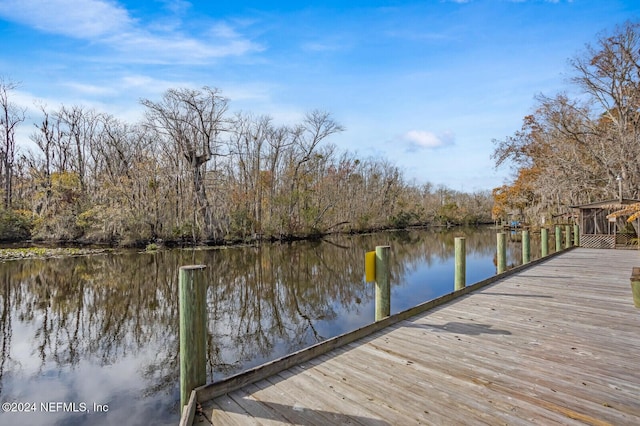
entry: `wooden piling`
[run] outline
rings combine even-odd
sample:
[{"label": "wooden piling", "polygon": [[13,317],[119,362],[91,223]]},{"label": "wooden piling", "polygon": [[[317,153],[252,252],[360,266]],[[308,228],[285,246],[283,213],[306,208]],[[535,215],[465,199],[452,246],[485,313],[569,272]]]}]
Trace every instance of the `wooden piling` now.
[{"label": "wooden piling", "polygon": [[632,274],[630,279],[631,283],[632,296],[635,308],[640,308],[640,267],[632,267]]},{"label": "wooden piling", "polygon": [[197,387],[206,384],[206,332],[207,328],[206,311],[206,287],[204,270],[206,266],[202,265],[180,266],[179,273],[179,317],[180,359],[180,404],[181,410],[188,402],[191,391]]},{"label": "wooden piling", "polygon": [[466,284],[466,239],[463,237],[455,237],[455,263],[454,286],[454,290],[459,290],[465,288]]},{"label": "wooden piling", "polygon": [[390,275],[389,260],[390,246],[376,246],[376,260],[375,264],[376,274],[375,301],[375,321],[379,321],[389,316],[390,316]]},{"label": "wooden piling", "polygon": [[574,224],[573,227],[573,236],[574,246],[579,247],[580,245],[579,227],[578,224]]},{"label": "wooden piling", "polygon": [[506,271],[506,233],[497,233],[497,272],[498,274],[502,273]]},{"label": "wooden piling", "polygon": [[541,257],[543,257],[547,256],[549,252],[548,235],[548,229],[544,228],[541,228]]},{"label": "wooden piling", "polygon": [[528,230],[523,230],[522,233],[522,264],[526,264],[530,263],[530,234]]},{"label": "wooden piling", "polygon": [[565,228],[565,248],[570,248],[571,246],[571,227],[570,225],[566,225]]},{"label": "wooden piling", "polygon": [[555,227],[555,252],[557,252],[561,251],[561,245],[562,241],[561,228],[558,224]]}]

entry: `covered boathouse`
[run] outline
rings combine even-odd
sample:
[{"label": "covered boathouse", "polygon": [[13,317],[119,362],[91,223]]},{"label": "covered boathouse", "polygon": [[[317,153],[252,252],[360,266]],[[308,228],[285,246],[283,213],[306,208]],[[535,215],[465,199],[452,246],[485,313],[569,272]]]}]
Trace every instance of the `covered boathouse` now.
[{"label": "covered boathouse", "polygon": [[628,223],[627,219],[630,215],[622,215],[615,217],[608,218],[607,216],[614,212],[621,210],[633,204],[640,203],[640,200],[622,198],[602,201],[571,207],[579,210],[580,246],[590,248],[626,248],[637,247],[638,229],[638,222]]}]

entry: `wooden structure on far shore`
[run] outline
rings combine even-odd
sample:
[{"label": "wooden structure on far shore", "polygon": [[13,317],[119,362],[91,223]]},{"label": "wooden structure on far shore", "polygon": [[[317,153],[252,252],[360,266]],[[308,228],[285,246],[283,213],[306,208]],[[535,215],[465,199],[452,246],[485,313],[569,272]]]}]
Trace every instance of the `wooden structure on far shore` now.
[{"label": "wooden structure on far shore", "polygon": [[571,207],[575,209],[579,209],[580,246],[590,248],[604,248],[613,249],[617,247],[625,247],[629,246],[633,238],[637,238],[637,232],[622,232],[626,229],[629,229],[625,217],[621,217],[609,219],[606,216],[615,211],[620,210],[629,205],[640,202],[640,200],[621,198],[623,199],[614,199]]},{"label": "wooden structure on far shore", "polygon": [[634,307],[629,280],[630,273],[639,260],[637,252],[576,248],[533,262],[535,266],[506,273],[478,286],[466,287],[457,298],[447,296],[430,310],[389,322],[385,328],[341,346],[336,340],[333,350],[320,352],[317,357],[298,363],[292,361],[285,369],[268,364],[264,376],[258,378],[259,369],[223,382],[196,389],[191,396],[203,405],[203,413],[216,425],[310,425],[344,424],[385,426],[404,424],[493,424],[640,425],[640,371],[637,367],[637,354],[640,349],[640,316]]}]

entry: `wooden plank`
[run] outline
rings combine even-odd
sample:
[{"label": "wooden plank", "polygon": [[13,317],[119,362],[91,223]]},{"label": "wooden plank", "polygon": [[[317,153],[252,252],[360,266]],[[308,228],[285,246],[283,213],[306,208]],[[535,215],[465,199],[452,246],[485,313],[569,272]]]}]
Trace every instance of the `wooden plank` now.
[{"label": "wooden plank", "polygon": [[182,413],[180,422],[180,426],[187,426],[192,424],[194,420],[196,411],[197,399],[196,392],[191,390],[190,396],[188,402],[182,409]]},{"label": "wooden plank", "polygon": [[[386,374],[387,369],[376,369],[367,364],[360,364],[356,367],[346,362],[333,362],[331,358],[323,360],[324,356],[312,361],[315,370],[328,377],[332,377],[335,383],[340,383],[352,393],[360,394],[378,404],[377,414],[390,420],[391,424],[444,424],[451,417],[444,413],[446,409],[440,406],[432,406],[427,395],[414,385],[398,387]],[[402,396],[402,400],[399,404],[397,400],[388,396]]]},{"label": "wooden plank", "polygon": [[369,383],[369,379],[359,381],[357,372],[350,372],[350,380],[347,381],[344,375],[339,374],[341,370],[330,365],[325,366],[326,370],[321,367],[317,368],[315,366],[316,361],[322,364],[319,357],[314,360],[309,362],[307,366],[300,374],[304,374],[314,381],[316,389],[323,389],[327,392],[332,393],[343,400],[345,404],[360,408],[359,415],[364,416],[368,415],[390,424],[415,424],[417,420],[413,417],[406,414],[406,410],[400,408],[396,409],[388,404],[385,398],[385,392],[378,394]]},{"label": "wooden plank", "polygon": [[[451,362],[447,363],[448,359],[440,360],[437,369],[446,373],[451,379],[450,387],[454,387],[455,378],[461,381],[471,381],[503,391],[507,390],[512,397],[517,393],[526,400],[532,396],[546,400],[551,405],[554,401],[561,402],[565,407],[579,408],[584,402],[589,405],[589,409],[612,415],[608,408],[600,409],[605,402],[607,407],[613,406],[611,395],[607,392],[596,393],[590,388],[591,392],[587,392],[586,388],[578,383],[564,387],[562,381],[557,381],[557,371],[551,376],[545,377],[545,371],[535,370],[529,374],[532,369],[532,363],[525,359],[519,361],[528,368],[518,373],[517,377],[508,374],[492,375],[495,371],[500,371],[502,363],[509,360],[502,359],[492,362],[481,356],[464,362]],[[382,349],[388,354],[390,359],[397,358],[415,360],[415,368],[421,368],[420,361],[415,354],[406,353],[404,346],[398,345],[395,340],[389,344],[390,349]],[[430,377],[434,377],[434,371],[431,371]],[[636,415],[640,415],[636,410]]]},{"label": "wooden plank", "polygon": [[[282,372],[278,375],[285,379],[287,384],[294,383],[296,387],[296,394],[308,395],[310,398],[309,405],[317,407],[325,412],[329,406],[331,413],[330,423],[324,424],[346,424],[378,426],[388,425],[388,423],[371,413],[358,406],[346,402],[343,397],[330,389],[318,382],[308,375],[302,373],[306,370],[299,366]],[[324,388],[325,392],[319,391]]]},{"label": "wooden plank", "polygon": [[[368,344],[358,348],[359,355],[352,353],[345,363],[350,370],[361,369],[365,359],[370,365],[369,374],[373,375],[372,380],[384,383],[388,386],[387,393],[395,396],[390,400],[399,405],[406,404],[408,400],[415,398],[417,402],[427,399],[434,399],[429,404],[429,411],[440,411],[443,416],[448,416],[450,422],[455,418],[460,422],[473,420],[478,423],[485,422],[493,424],[498,417],[502,423],[514,424],[515,419],[512,405],[508,411],[498,412],[494,406],[490,415],[484,402],[489,399],[484,388],[470,381],[456,381],[454,377],[432,370],[427,374],[423,374],[428,369],[422,369],[420,364],[421,360],[415,359],[411,360],[399,353],[395,357]],[[397,349],[402,353],[402,348]]]},{"label": "wooden plank", "polygon": [[271,400],[268,393],[261,392],[261,389],[254,385],[249,385],[241,389],[228,394],[243,410],[251,414],[251,416],[257,419],[261,425],[266,425],[295,424],[298,420],[295,415],[296,411],[296,406],[289,407]]},{"label": "wooden plank", "polygon": [[205,405],[203,406],[203,410],[206,410],[213,425],[238,426],[256,426],[261,424],[249,413],[236,403],[236,401],[227,395],[222,395],[214,401],[210,401]]},{"label": "wooden plank", "polygon": [[[487,413],[486,400],[492,404],[491,417],[493,424],[497,420],[506,424],[514,424],[520,421],[528,421],[532,418],[545,419],[551,422],[567,421],[551,413],[542,413],[537,407],[517,401],[513,398],[498,398],[492,388],[485,386],[496,379],[495,370],[481,368],[476,364],[465,370],[459,367],[459,359],[449,356],[444,360],[441,353],[434,357],[428,357],[426,362],[420,357],[407,353],[401,348],[397,348],[397,352],[391,350],[379,349],[379,352],[384,352],[390,363],[394,360],[407,363],[415,370],[411,375],[425,377],[429,382],[431,386],[456,398],[462,397],[465,404],[475,403],[482,412]],[[452,407],[447,404],[441,404],[448,409],[458,411],[463,408],[459,406]],[[389,347],[396,347],[395,342],[389,342]],[[462,411],[463,415],[461,421],[466,417],[466,412]],[[437,363],[429,362],[438,359]],[[397,370],[393,370],[393,374],[397,374]],[[430,391],[428,395],[434,395]]]}]

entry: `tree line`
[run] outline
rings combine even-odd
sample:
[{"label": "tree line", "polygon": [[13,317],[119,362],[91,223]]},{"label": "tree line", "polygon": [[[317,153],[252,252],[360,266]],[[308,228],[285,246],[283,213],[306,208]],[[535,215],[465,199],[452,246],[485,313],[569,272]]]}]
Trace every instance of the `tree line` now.
[{"label": "tree line", "polygon": [[512,164],[516,175],[511,183],[493,190],[495,217],[504,217],[509,213],[518,212],[533,223],[538,223],[543,218],[550,219],[570,212],[570,206],[618,198],[621,192],[625,198],[639,198],[640,191],[640,22],[628,22],[617,27],[610,34],[602,33],[594,44],[587,44],[583,52],[569,60],[570,74],[568,90],[554,96],[540,95],[536,98],[535,111],[524,118],[522,128],[513,135],[495,142],[494,157],[497,165]]},{"label": "tree line", "polygon": [[0,175],[2,202],[0,209],[0,239],[9,240],[35,239],[98,242],[127,245],[140,244],[158,240],[221,243],[259,239],[289,239],[333,232],[354,232],[430,224],[447,225],[490,221],[491,194],[487,192],[463,193],[441,186],[409,182],[398,167],[384,158],[362,158],[355,153],[339,150],[329,139],[345,129],[328,112],[315,110],[307,113],[299,123],[292,125],[277,124],[270,116],[229,111],[230,102],[219,89],[209,87],[169,89],[157,100],[143,99],[144,119],[132,124],[110,114],[80,105],[63,105],[55,110],[38,104],[39,116],[30,138],[36,148],[26,151],[16,150],[15,129],[26,121],[26,111],[10,101],[17,86],[13,81],[0,80],[1,143],[0,152]]}]

